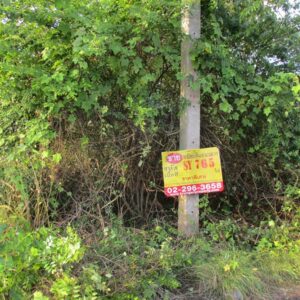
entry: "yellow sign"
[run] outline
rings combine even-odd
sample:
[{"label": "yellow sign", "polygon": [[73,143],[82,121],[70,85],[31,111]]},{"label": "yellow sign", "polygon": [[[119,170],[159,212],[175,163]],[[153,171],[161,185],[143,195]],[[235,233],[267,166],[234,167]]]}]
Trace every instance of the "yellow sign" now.
[{"label": "yellow sign", "polygon": [[224,190],[220,157],[218,148],[212,147],[213,148],[193,149],[179,151],[165,152],[162,153],[162,159],[164,183],[165,196],[176,196],[184,194],[196,194],[216,192],[220,192]]}]

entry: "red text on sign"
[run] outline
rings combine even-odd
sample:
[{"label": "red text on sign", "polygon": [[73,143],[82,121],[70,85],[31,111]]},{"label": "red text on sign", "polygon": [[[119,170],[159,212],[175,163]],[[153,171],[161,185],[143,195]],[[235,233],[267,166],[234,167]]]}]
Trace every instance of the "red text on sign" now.
[{"label": "red text on sign", "polygon": [[194,169],[199,169],[214,168],[215,166],[215,164],[213,158],[209,158],[207,159],[203,159],[201,160],[197,159],[193,161],[191,160],[186,160],[183,162],[184,170],[186,171]]},{"label": "red text on sign", "polygon": [[210,183],[206,183],[189,185],[166,187],[164,190],[164,192],[167,197],[174,196],[179,196],[185,194],[199,194],[217,192],[221,192],[224,190],[224,186],[223,182],[214,182]]}]

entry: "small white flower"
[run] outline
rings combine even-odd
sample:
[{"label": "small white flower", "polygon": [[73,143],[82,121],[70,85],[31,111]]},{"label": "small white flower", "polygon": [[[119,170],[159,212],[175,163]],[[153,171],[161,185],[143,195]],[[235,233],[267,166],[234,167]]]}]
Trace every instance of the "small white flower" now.
[{"label": "small white flower", "polygon": [[5,24],[9,22],[9,18],[6,17],[1,20],[2,24]]},{"label": "small white flower", "polygon": [[19,19],[16,24],[18,26],[22,25],[24,21],[23,19]]},{"label": "small white flower", "polygon": [[46,248],[51,248],[53,245],[53,236],[49,235],[51,236],[48,236],[45,242],[46,246]]}]

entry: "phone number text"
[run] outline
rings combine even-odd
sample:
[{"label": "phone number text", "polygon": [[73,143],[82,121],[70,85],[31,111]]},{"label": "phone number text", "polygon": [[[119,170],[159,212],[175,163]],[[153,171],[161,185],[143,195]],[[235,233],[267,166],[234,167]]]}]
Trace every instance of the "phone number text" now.
[{"label": "phone number text", "polygon": [[189,195],[194,194],[199,194],[217,192],[221,192],[224,190],[224,186],[223,182],[215,182],[211,183],[206,183],[190,185],[167,187],[164,190],[164,192],[167,197],[173,196],[177,196],[187,194]]}]

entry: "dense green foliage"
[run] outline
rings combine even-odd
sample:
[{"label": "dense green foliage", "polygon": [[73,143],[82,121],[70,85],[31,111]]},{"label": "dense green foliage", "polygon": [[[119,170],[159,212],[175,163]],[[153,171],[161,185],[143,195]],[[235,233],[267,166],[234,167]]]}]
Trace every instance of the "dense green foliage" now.
[{"label": "dense green foliage", "polygon": [[[14,203],[13,208],[25,212],[36,224],[48,222],[49,218],[57,217],[58,209],[66,214],[75,209],[74,201],[92,216],[96,213],[91,208],[97,204],[104,215],[110,210],[132,217],[148,218],[160,209],[163,196],[160,192],[162,183],[159,161],[160,151],[177,148],[178,114],[186,103],[179,98],[180,60],[180,1],[74,1],[40,1],[3,2],[1,9],[0,88],[1,108],[1,127],[0,134],[2,170],[1,176],[6,183],[1,197],[6,204]],[[295,187],[288,200],[294,201],[299,195],[296,187],[299,167],[299,67],[299,17],[289,15],[290,5],[284,1],[271,1],[267,4],[257,0],[252,2],[226,1],[202,1],[202,36],[192,52],[193,61],[200,74],[199,80],[192,85],[201,88],[202,118],[202,146],[219,146],[223,157],[223,166],[226,182],[226,193],[218,197],[223,209],[231,212],[233,207],[271,210],[269,205],[260,205],[271,201],[273,207],[281,207],[280,199]],[[10,199],[11,189],[19,193],[18,199]]]},{"label": "dense green foliage", "polygon": [[[181,293],[186,296],[205,294],[219,299],[237,292],[259,299],[271,294],[270,287],[286,281],[299,279],[300,165],[300,66],[299,51],[300,43],[298,6],[283,0],[201,0],[202,38],[196,42],[191,55],[200,79],[190,84],[201,89],[201,147],[216,146],[220,148],[226,192],[202,197],[200,203],[201,238],[186,240],[177,237],[173,230],[151,225],[154,217],[174,225],[177,202],[163,196],[160,151],[178,148],[179,117],[187,102],[179,97],[180,81],[183,77],[180,71],[181,13],[185,1],[172,0],[80,0],[2,0],[0,6],[0,193],[0,292],[13,299],[25,297],[64,299],[152,299],[157,296],[164,300]],[[68,226],[70,222],[89,246],[84,257],[79,238]],[[116,214],[129,228],[111,224]],[[66,232],[55,229],[54,223],[66,228]],[[129,229],[143,225],[148,229]],[[28,220],[18,223],[14,218]]]},{"label": "dense green foliage", "polygon": [[[83,249],[77,235],[68,227],[66,235],[60,236],[58,230],[42,228],[35,231],[30,231],[27,223],[14,223],[14,227],[3,224],[0,243],[1,251],[0,287],[2,296],[12,299],[33,299],[37,300],[58,299],[167,299],[202,297],[209,299],[235,299],[234,294],[257,299],[271,299],[277,285],[286,282],[293,283],[300,278],[300,243],[291,240],[287,233],[270,223],[257,238],[257,245],[251,252],[232,244],[218,244],[208,241],[203,237],[184,239],[178,236],[174,229],[156,224],[150,231],[125,228],[119,222],[97,234],[96,241],[87,250],[82,261]],[[278,239],[283,232],[285,236],[285,241]],[[247,234],[252,234],[250,229]]]},{"label": "dense green foliage", "polygon": [[57,230],[46,228],[41,228],[32,232],[28,223],[10,219],[5,222],[1,219],[0,259],[1,263],[0,274],[0,293],[2,298],[8,296],[12,299],[24,299],[37,283],[43,284],[43,277],[46,280],[53,280],[60,277],[64,274],[69,271],[71,263],[78,261],[82,257],[83,251],[80,240],[70,227],[67,229],[67,233],[65,237],[59,237]]}]

